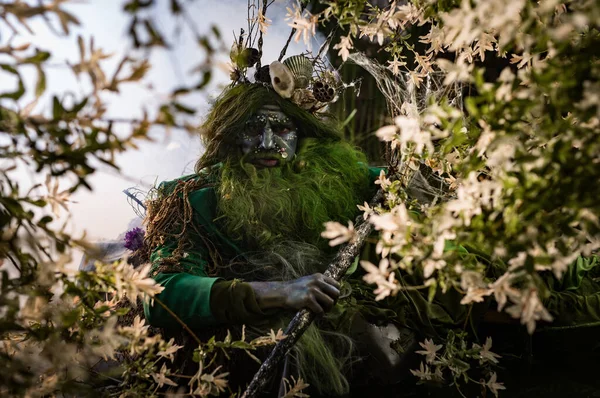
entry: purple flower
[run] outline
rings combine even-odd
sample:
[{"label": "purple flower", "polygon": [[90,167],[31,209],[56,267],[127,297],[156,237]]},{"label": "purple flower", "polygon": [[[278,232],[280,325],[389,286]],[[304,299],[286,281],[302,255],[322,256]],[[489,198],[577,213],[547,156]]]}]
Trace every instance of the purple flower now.
[{"label": "purple flower", "polygon": [[130,250],[135,251],[139,249],[143,246],[145,232],[142,228],[136,227],[126,233],[125,238],[125,248]]}]

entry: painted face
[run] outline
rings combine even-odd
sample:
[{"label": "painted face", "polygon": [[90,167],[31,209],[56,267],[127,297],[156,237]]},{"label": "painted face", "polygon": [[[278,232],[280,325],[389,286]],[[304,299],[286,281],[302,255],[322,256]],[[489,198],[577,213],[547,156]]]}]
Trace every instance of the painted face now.
[{"label": "painted face", "polygon": [[240,134],[238,142],[245,157],[246,161],[262,167],[275,167],[292,160],[295,154],[298,140],[296,128],[291,119],[284,114],[278,106],[266,105],[259,110],[250,119],[246,124],[244,131]]}]

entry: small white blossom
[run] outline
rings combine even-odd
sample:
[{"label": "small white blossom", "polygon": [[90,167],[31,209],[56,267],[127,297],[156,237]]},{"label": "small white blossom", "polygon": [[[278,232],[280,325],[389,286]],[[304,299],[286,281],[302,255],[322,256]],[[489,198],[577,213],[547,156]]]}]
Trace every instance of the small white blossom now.
[{"label": "small white blossom", "polygon": [[157,383],[159,388],[164,386],[163,385],[177,386],[177,384],[171,380],[166,376],[168,369],[167,369],[165,364],[163,364],[162,368],[161,368],[159,373],[151,373],[151,375],[156,383]]},{"label": "small white blossom", "polygon": [[368,273],[362,277],[368,284],[377,284],[377,287],[374,292],[377,296],[375,301],[378,301],[397,292],[399,288],[395,279],[395,275],[393,271],[389,269],[390,261],[386,258],[382,258],[379,264],[379,268],[370,262],[364,260],[360,261],[360,264]]},{"label": "small white blossom", "polygon": [[521,296],[521,301],[506,309],[506,312],[510,314],[514,318],[520,318],[521,324],[526,325],[529,335],[534,333],[536,326],[536,321],[541,320],[551,322],[553,318],[541,302],[536,288],[531,287],[523,296]]},{"label": "small white blossom", "polygon": [[262,10],[259,10],[257,20],[259,27],[260,31],[264,34],[266,34],[269,26],[271,26],[272,20],[267,18],[266,17],[262,12]]},{"label": "small white blossom", "polygon": [[381,170],[379,176],[374,183],[377,185],[380,185],[382,189],[385,189],[391,186],[391,182],[390,180],[386,178],[385,171],[383,170]]},{"label": "small white blossom", "polygon": [[429,258],[423,261],[423,268],[424,276],[425,278],[429,278],[434,272],[434,271],[442,269],[446,266],[446,262],[443,260],[434,260],[430,258]]},{"label": "small white blossom", "polygon": [[398,76],[400,73],[400,67],[405,66],[406,64],[407,63],[399,60],[398,59],[395,55],[392,61],[388,61],[389,65],[387,67],[392,73],[394,76]]},{"label": "small white blossom", "polygon": [[335,246],[341,244],[345,242],[353,242],[356,237],[356,232],[353,225],[352,221],[348,221],[348,227],[343,225],[338,222],[326,222],[325,225],[326,230],[321,233],[322,238],[330,239],[329,246]]},{"label": "small white blossom", "polygon": [[350,36],[342,36],[340,37],[340,41],[338,44],[334,45],[333,49],[337,49],[339,50],[338,55],[343,59],[341,60],[346,61],[350,53],[350,50],[354,48],[353,45],[352,41]]},{"label": "small white blossom", "polygon": [[439,351],[442,347],[442,345],[436,345],[434,344],[432,339],[426,339],[424,343],[422,342],[419,343],[422,348],[424,348],[424,350],[418,351],[416,351],[416,353],[427,356],[426,357],[426,362],[430,364],[432,364],[435,360],[437,351]]},{"label": "small white blossom", "polygon": [[491,362],[495,364],[499,362],[498,361],[497,358],[501,358],[501,356],[490,351],[490,350],[492,346],[492,339],[491,337],[487,337],[486,341],[480,353],[481,357],[482,357],[483,361],[487,361]]},{"label": "small white blossom", "polygon": [[179,346],[175,344],[174,343],[174,338],[171,338],[167,344],[159,351],[158,351],[157,355],[161,357],[167,358],[172,362],[174,359],[174,355],[179,349],[183,347],[184,346]]},{"label": "small white blossom", "polygon": [[357,208],[362,211],[363,211],[363,219],[366,220],[370,217],[371,214],[374,214],[374,209],[370,207],[369,203],[368,203],[365,201],[363,205],[357,205]]},{"label": "small white blossom", "polygon": [[311,43],[310,39],[316,34],[316,28],[318,20],[318,16],[312,14],[305,10],[303,13],[299,5],[293,4],[291,9],[287,7],[287,12],[285,20],[289,21],[287,25],[297,30],[294,38],[295,42],[299,42],[301,38],[302,38],[306,46],[310,49],[311,47]]},{"label": "small white blossom", "polygon": [[486,384],[486,385],[490,390],[497,398],[498,394],[498,390],[502,390],[506,389],[503,384],[503,383],[496,382],[497,378],[496,372],[493,372],[490,378]]},{"label": "small white blossom", "polygon": [[420,364],[420,368],[417,370],[412,370],[411,368],[410,372],[415,376],[422,380],[427,381],[432,379],[432,374],[428,366],[421,362]]}]

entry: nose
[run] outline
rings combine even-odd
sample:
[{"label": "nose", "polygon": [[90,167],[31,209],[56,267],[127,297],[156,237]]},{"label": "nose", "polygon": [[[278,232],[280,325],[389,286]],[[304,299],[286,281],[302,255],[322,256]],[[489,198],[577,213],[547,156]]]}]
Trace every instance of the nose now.
[{"label": "nose", "polygon": [[260,148],[265,149],[272,149],[274,144],[273,141],[273,135],[274,135],[269,122],[267,121],[266,125],[264,127],[261,137]]}]

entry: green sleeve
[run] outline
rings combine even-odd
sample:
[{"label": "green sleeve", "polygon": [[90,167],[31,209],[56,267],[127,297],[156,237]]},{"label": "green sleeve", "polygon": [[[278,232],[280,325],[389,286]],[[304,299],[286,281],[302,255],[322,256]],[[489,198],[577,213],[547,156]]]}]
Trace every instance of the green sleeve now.
[{"label": "green sleeve", "polygon": [[238,280],[230,281],[218,281],[213,285],[211,293],[210,302],[211,311],[216,321],[223,324],[244,324],[253,325],[261,323],[267,318],[275,312],[273,311],[262,311],[259,306],[252,288],[249,284]]},{"label": "green sleeve", "polygon": [[[165,288],[156,298],[172,311],[183,322],[192,329],[210,325],[217,323],[210,309],[210,300],[212,287],[219,278],[201,276],[185,273],[160,273],[153,278]],[[154,302],[153,306],[145,302],[144,307],[145,317],[152,326],[167,328],[181,327],[176,319],[159,303]]]}]

